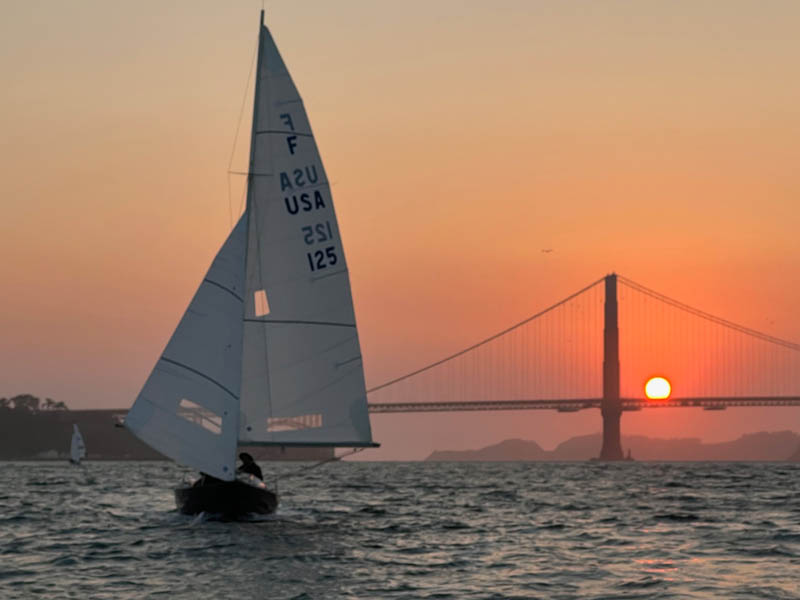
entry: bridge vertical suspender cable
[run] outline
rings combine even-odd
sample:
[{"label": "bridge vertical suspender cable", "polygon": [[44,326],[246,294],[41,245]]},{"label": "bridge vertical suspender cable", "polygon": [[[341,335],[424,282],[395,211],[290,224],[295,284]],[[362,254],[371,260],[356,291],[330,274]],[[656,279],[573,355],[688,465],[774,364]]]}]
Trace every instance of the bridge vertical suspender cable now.
[{"label": "bridge vertical suspender cable", "polygon": [[446,357],[429,364],[404,375],[368,389],[366,393],[372,393],[413,377],[466,354],[483,346],[523,326],[563,305],[597,285],[604,281],[604,278],[600,278],[558,302],[539,312],[499,332]]}]

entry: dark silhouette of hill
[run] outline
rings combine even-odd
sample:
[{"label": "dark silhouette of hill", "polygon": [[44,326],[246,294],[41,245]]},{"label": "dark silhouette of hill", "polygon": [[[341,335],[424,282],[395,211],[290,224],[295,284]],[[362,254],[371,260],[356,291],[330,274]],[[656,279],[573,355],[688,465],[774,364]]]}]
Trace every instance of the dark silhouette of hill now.
[{"label": "dark silhouette of hill", "polygon": [[551,453],[544,450],[535,442],[518,439],[511,439],[477,450],[455,451],[435,451],[425,460],[432,461],[526,461],[555,460],[550,457]]},{"label": "dark silhouette of hill", "polygon": [[88,459],[143,460],[165,458],[146,445],[124,428],[115,427],[118,418],[124,418],[126,411],[94,410],[67,410],[39,411],[20,409],[0,408],[0,460],[67,459],[72,435],[73,424],[77,424],[86,443]]},{"label": "dark silhouette of hill", "polygon": [[793,455],[789,457],[789,461],[794,462],[800,462],[800,446],[799,444],[796,450]]},{"label": "dark silhouette of hill", "polygon": [[[775,461],[800,460],[800,435],[791,431],[748,433],[735,440],[708,444],[697,438],[660,439],[641,436],[622,436],[622,445],[627,454],[628,449],[636,460],[669,461]],[[574,437],[560,444],[552,451],[543,450],[536,442],[516,439],[506,441],[477,450],[457,451],[435,451],[425,460],[432,461],[582,461],[597,457],[603,437],[598,433]]]},{"label": "dark silhouette of hill", "polygon": [[[47,399],[43,403],[33,396],[27,394],[8,399],[0,397],[0,460],[67,460],[74,424],[78,425],[86,444],[87,460],[167,460],[164,456],[143,443],[125,428],[116,426],[126,415],[128,409],[110,410],[69,410],[64,404]],[[269,447],[250,451],[261,460],[324,460],[333,456],[333,449],[322,447],[301,448]]]}]

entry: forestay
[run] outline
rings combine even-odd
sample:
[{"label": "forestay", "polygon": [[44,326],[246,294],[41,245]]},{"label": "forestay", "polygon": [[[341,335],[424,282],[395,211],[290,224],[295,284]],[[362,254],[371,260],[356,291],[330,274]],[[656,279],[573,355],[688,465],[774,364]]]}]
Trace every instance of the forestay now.
[{"label": "forestay", "polygon": [[244,214],[215,258],[186,311],[125,420],[126,427],[153,448],[177,462],[222,479],[233,480],[235,472],[241,368],[245,241],[247,218]]},{"label": "forestay", "polygon": [[246,277],[240,436],[242,443],[372,445],[361,356],[346,262],[329,186],[303,103],[267,28],[262,25],[257,71],[248,201],[249,222]]}]

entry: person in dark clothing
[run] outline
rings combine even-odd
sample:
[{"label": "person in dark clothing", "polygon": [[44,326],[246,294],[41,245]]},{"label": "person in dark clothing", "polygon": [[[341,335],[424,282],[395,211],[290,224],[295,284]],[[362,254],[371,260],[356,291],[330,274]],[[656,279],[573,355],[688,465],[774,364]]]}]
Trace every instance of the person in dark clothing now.
[{"label": "person in dark clothing", "polygon": [[246,473],[251,474],[263,481],[263,475],[260,467],[255,462],[252,456],[248,453],[242,452],[239,457],[243,464],[237,468],[237,473]]}]

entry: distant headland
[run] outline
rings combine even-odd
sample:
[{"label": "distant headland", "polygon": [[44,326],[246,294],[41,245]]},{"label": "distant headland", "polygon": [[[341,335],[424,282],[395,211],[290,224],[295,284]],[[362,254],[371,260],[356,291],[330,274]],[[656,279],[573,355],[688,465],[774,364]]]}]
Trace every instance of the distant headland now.
[{"label": "distant headland", "polygon": [[[622,445],[636,460],[655,461],[800,461],[800,434],[791,431],[748,433],[735,440],[718,443],[705,443],[697,438],[660,439],[641,436],[622,436]],[[511,439],[476,450],[452,451],[435,451],[425,460],[432,461],[583,461],[596,457],[602,442],[601,433],[574,437],[560,444],[552,451],[543,450],[535,441]]]},{"label": "distant headland", "polygon": [[[8,398],[0,397],[0,460],[67,460],[73,424],[78,425],[86,442],[89,460],[166,460],[162,456],[140,441],[126,429],[117,426],[126,415],[128,409],[70,410],[65,403],[24,394]],[[705,443],[697,438],[660,439],[641,436],[623,436],[622,445],[636,460],[653,461],[783,461],[800,462],[800,434],[791,431],[748,433],[735,440],[718,443]],[[601,444],[601,433],[572,437],[549,452],[531,440],[511,439],[476,450],[434,451],[426,461],[583,461],[596,457]],[[333,450],[321,448],[260,448],[256,456],[264,460],[323,460],[331,456]]]},{"label": "distant headland", "polygon": [[[46,398],[42,400],[30,394],[23,394],[8,398],[0,397],[0,460],[68,460],[70,444],[74,423],[78,425],[87,446],[87,460],[167,460],[164,456],[147,446],[123,427],[118,426],[126,416],[128,409],[70,410],[65,403]],[[291,448],[271,447],[252,452],[260,460],[323,460],[331,457],[334,450],[327,448]]]}]

